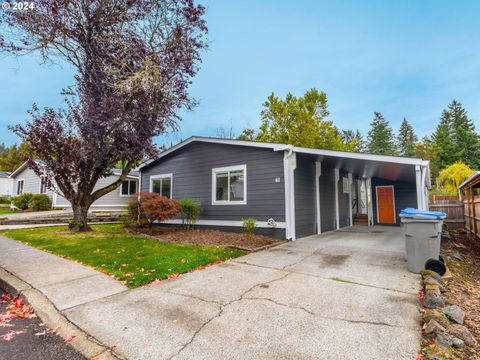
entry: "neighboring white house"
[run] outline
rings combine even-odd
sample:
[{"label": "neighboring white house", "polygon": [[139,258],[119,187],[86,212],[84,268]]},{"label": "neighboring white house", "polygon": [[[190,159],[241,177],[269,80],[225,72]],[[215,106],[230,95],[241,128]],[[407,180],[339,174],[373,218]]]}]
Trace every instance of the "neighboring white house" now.
[{"label": "neighboring white house", "polygon": [[[54,189],[48,188],[44,178],[37,175],[33,170],[28,167],[27,163],[24,163],[10,175],[12,190],[14,196],[26,193],[39,194],[48,194],[52,199],[52,207],[61,208],[70,208],[71,204],[61,194],[54,191]],[[127,205],[131,195],[138,191],[139,173],[133,170],[120,187],[105,195],[92,204],[92,210],[117,210],[122,209]],[[95,189],[103,187],[112,183],[117,180],[121,173],[121,169],[112,169],[113,175],[101,179],[97,182]]]},{"label": "neighboring white house", "polygon": [[10,196],[12,195],[13,187],[13,179],[10,178],[10,172],[0,172],[0,196]]}]

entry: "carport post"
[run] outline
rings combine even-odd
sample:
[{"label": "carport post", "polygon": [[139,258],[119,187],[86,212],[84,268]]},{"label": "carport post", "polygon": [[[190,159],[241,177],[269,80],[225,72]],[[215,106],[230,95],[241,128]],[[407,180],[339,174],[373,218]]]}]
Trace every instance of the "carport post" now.
[{"label": "carport post", "polygon": [[317,230],[317,234],[321,234],[321,215],[320,210],[321,212],[320,203],[320,196],[319,179],[321,175],[321,161],[316,161],[315,181],[316,201],[316,214]]},{"label": "carport post", "polygon": [[352,205],[352,183],[353,185],[352,177],[352,173],[349,172],[348,175],[349,193],[349,214],[350,226],[353,226],[353,222]]},{"label": "carport post", "polygon": [[340,176],[339,169],[340,168],[335,168],[335,209],[336,225],[336,229],[340,229],[339,214],[339,193],[338,184]]},{"label": "carport post", "polygon": [[416,186],[417,204],[417,208],[422,210],[424,209],[423,198],[422,174],[422,170],[419,165],[415,165],[416,179]]}]

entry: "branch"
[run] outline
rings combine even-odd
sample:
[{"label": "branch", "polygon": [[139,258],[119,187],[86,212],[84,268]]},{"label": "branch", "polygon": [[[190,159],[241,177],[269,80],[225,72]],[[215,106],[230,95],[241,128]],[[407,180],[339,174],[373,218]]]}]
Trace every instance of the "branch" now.
[{"label": "branch", "polygon": [[105,195],[119,187],[123,182],[131,171],[134,165],[134,163],[130,162],[128,162],[122,170],[122,172],[119,178],[114,182],[104,187],[97,190],[90,195],[90,200],[91,198],[92,203],[101,197]]}]

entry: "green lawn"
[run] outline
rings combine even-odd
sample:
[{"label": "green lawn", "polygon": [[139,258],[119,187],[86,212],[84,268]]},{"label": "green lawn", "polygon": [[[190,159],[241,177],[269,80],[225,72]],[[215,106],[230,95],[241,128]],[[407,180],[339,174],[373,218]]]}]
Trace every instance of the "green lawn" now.
[{"label": "green lawn", "polygon": [[175,274],[184,273],[203,265],[244,255],[243,251],[225,248],[159,242],[144,237],[131,234],[123,229],[119,224],[92,225],[94,232],[80,233],[71,233],[63,226],[28,229],[9,230],[0,232],[6,236],[46,251],[75,260],[111,275],[133,288],[147,284],[157,279],[164,279]]},{"label": "green lawn", "polygon": [[17,212],[15,211],[10,209],[10,205],[6,205],[2,204],[0,206],[0,215],[5,214],[9,214]]}]

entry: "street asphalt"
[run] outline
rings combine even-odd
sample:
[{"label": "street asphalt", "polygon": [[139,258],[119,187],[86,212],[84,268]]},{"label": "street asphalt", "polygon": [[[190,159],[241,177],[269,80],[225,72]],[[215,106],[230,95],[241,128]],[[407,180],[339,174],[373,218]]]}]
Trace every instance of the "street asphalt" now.
[{"label": "street asphalt", "polygon": [[[65,342],[65,340],[51,331],[42,324],[39,318],[19,318],[17,317],[4,327],[0,326],[0,358],[11,360],[25,360],[29,359],[44,360],[85,360],[85,358]],[[7,307],[11,302],[0,303],[0,314],[7,312]],[[6,294],[0,288],[0,296]],[[10,337],[6,334],[11,334],[11,339],[7,341]]]}]

